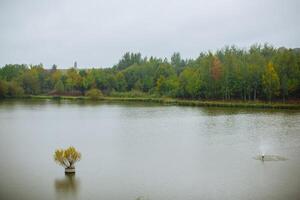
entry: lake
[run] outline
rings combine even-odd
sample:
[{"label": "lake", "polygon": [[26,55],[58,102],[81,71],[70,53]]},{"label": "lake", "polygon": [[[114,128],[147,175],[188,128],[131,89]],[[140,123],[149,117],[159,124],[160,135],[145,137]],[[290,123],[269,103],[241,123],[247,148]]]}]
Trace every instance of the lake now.
[{"label": "lake", "polygon": [[[300,111],[224,108],[185,107],[147,103],[122,103],[38,100],[6,100],[0,102],[0,199],[17,200],[79,199],[88,200],[104,199],[109,200],[170,200],[229,199],[233,200],[246,199],[275,200],[292,199],[300,199]],[[76,164],[76,176],[65,176],[63,168],[54,162],[53,155],[56,148],[65,148],[72,145],[82,153],[82,160]],[[281,158],[262,161],[256,158],[263,152],[268,158]]]}]

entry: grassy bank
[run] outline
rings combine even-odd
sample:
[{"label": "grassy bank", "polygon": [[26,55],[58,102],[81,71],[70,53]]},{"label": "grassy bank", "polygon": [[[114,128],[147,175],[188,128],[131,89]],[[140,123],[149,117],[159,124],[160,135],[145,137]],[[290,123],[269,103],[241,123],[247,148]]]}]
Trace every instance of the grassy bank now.
[{"label": "grassy bank", "polygon": [[[257,101],[258,102],[250,101],[247,102],[243,101],[224,101],[220,100],[218,101],[206,100],[200,101],[202,100],[187,100],[167,98],[162,98],[140,97],[113,97],[105,96],[107,97],[102,97],[97,100],[98,101],[121,102],[148,102],[165,104],[170,105],[190,106],[207,107],[230,107],[249,108],[253,108],[276,109],[287,109],[300,110],[300,104],[290,103],[284,103],[272,102],[272,103]],[[65,100],[86,100],[93,101],[87,97],[83,96],[53,96],[32,95],[26,96],[21,98],[30,99],[44,99]]]}]

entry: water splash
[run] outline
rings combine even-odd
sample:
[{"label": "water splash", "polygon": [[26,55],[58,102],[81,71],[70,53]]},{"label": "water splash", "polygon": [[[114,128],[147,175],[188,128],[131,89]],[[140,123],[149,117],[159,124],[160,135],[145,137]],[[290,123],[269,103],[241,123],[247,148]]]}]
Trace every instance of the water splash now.
[{"label": "water splash", "polygon": [[271,152],[271,147],[266,141],[262,142],[264,140],[261,140],[259,148],[259,152],[261,155],[266,154],[268,153],[266,152]]}]

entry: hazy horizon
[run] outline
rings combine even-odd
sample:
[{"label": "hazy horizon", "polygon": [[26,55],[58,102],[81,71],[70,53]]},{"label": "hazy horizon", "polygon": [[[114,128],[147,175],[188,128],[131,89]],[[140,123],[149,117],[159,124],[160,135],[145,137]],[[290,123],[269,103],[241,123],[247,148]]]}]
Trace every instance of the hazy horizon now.
[{"label": "hazy horizon", "polygon": [[241,48],[246,48],[256,43],[262,44],[267,43],[279,47],[295,48],[300,47],[300,28],[297,21],[300,17],[300,13],[296,11],[300,7],[300,2],[295,0],[287,1],[241,1],[233,0],[223,1],[219,0],[206,2],[193,0],[182,1],[161,1],[157,0],[149,2],[143,0],[115,1],[63,1],[59,0],[49,1],[0,1],[0,24],[1,28],[0,37],[0,66],[12,63],[37,64],[42,62],[47,69],[55,63],[60,68],[70,68],[76,60],[79,68],[92,67],[110,67],[117,63],[125,52],[139,52],[144,56],[169,57],[175,52],[180,52],[183,58],[196,58],[200,52],[214,51],[228,45],[235,45]]}]

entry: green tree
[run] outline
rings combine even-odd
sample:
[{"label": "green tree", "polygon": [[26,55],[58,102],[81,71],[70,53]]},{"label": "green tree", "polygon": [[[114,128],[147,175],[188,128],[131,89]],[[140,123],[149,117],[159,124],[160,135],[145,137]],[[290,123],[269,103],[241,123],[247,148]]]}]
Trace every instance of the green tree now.
[{"label": "green tree", "polygon": [[87,96],[92,99],[95,100],[100,98],[104,96],[103,95],[101,91],[102,90],[95,89],[97,88],[94,88],[90,89],[90,90],[86,92],[86,96]]},{"label": "green tree", "polygon": [[24,91],[22,87],[15,81],[11,81],[10,83],[9,81],[8,88],[8,95],[12,97],[16,97],[24,95]]},{"label": "green tree", "polygon": [[143,89],[143,85],[141,81],[142,80],[139,80],[135,82],[133,90],[134,89],[135,90],[142,91]]},{"label": "green tree", "polygon": [[64,91],[64,85],[62,81],[60,80],[58,81],[57,82],[54,87],[55,91],[59,93],[63,93]]},{"label": "green tree", "polygon": [[59,70],[52,70],[51,73],[50,78],[52,86],[53,85],[55,85],[60,79],[61,81],[62,76],[62,72]]},{"label": "green tree", "polygon": [[95,76],[96,78],[96,69],[92,68],[94,69],[88,70],[86,71],[86,75],[83,79],[83,86],[85,89],[86,91],[86,89],[95,88],[97,86],[96,83]]},{"label": "green tree", "polygon": [[41,85],[39,75],[39,70],[36,68],[32,67],[32,68],[28,70],[23,74],[21,78],[23,87],[26,93],[29,94],[39,94],[41,91]]},{"label": "green tree", "polygon": [[292,93],[296,90],[299,79],[298,75],[299,75],[298,69],[297,66],[297,60],[296,56],[292,50],[288,50],[288,49],[283,48],[279,50],[275,56],[274,61],[275,68],[278,73],[279,78],[280,82],[280,90],[283,101],[288,97],[290,93]]},{"label": "green tree", "polygon": [[119,60],[119,63],[113,67],[116,68],[117,70],[121,70],[125,69],[130,66],[134,64],[138,64],[138,65],[142,63],[143,61],[142,57],[140,53],[130,53],[128,52],[124,54],[121,60]]},{"label": "green tree", "polygon": [[158,93],[158,94],[172,97],[176,97],[178,93],[179,87],[179,81],[177,77],[175,76],[167,78],[166,78],[163,76],[161,76],[157,81],[156,85],[156,89]]},{"label": "green tree", "polygon": [[167,63],[162,63],[160,64],[159,64],[155,72],[154,76],[155,76],[154,80],[156,81],[162,76],[166,78],[173,76],[177,75],[176,74],[175,70],[173,66]]},{"label": "green tree", "polygon": [[200,93],[201,83],[200,71],[197,69],[189,68],[185,68],[182,72],[179,77],[180,89],[180,94],[182,97],[189,98],[195,98],[199,97]]},{"label": "green tree", "polygon": [[262,83],[262,75],[264,71],[265,60],[261,53],[260,52],[260,47],[256,45],[252,45],[250,49],[248,54],[247,55],[249,67],[249,76],[253,100],[256,100],[258,95],[259,94]]},{"label": "green tree", "polygon": [[0,98],[4,98],[7,94],[8,90],[8,85],[6,81],[0,80]]},{"label": "green tree", "polygon": [[13,64],[8,64],[10,65],[6,65],[0,69],[0,79],[8,81],[15,79],[21,75],[28,69],[27,65],[21,64],[23,65]]},{"label": "green tree", "polygon": [[79,90],[81,88],[82,84],[82,79],[77,70],[78,69],[72,68],[71,68],[67,70],[67,74],[66,85],[65,89],[69,91],[74,92],[74,90]]},{"label": "green tree", "polygon": [[124,75],[122,72],[118,72],[116,75],[116,85],[115,89],[120,92],[124,92],[125,91],[127,87],[127,83]]},{"label": "green tree", "polygon": [[186,64],[185,60],[181,59],[181,56],[179,52],[174,53],[171,57],[171,65],[174,65],[172,66],[176,69],[175,70],[177,73],[178,74],[181,72],[186,65]]}]

